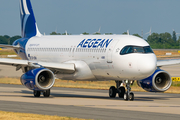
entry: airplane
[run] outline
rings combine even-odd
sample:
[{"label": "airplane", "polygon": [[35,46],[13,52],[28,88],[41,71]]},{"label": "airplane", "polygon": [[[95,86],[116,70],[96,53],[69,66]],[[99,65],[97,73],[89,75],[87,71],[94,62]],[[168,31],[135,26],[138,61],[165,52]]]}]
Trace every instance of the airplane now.
[{"label": "airplane", "polygon": [[156,56],[148,43],[143,39],[135,36],[129,35],[64,35],[43,35],[39,32],[37,24],[34,15],[32,7],[30,0],[20,0],[21,29],[22,38],[17,40],[11,45],[5,45],[1,44],[0,47],[4,47],[13,49],[22,59],[18,59],[0,58],[0,64],[16,66],[16,70],[22,70],[24,74],[20,78],[21,83],[29,89],[33,91],[34,97],[40,97],[42,92],[45,98],[50,96],[50,90],[53,86],[55,82],[55,78],[66,80],[85,81],[106,81],[111,80],[115,81],[116,85],[109,88],[109,98],[115,98],[117,93],[121,99],[133,101],[134,99],[134,94],[131,90],[131,86],[134,82],[136,80],[139,86],[149,92],[163,92],[169,89],[172,82],[171,77],[168,72],[160,69],[160,67],[166,65],[179,64],[180,60],[158,61],[157,60]]}]

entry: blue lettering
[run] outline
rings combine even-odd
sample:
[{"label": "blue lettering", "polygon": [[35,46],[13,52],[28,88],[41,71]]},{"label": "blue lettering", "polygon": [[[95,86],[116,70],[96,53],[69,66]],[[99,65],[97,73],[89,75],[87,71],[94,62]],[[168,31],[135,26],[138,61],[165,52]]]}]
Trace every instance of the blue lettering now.
[{"label": "blue lettering", "polygon": [[85,39],[81,41],[77,47],[80,47],[78,46],[82,47],[83,43],[84,43]]},{"label": "blue lettering", "polygon": [[105,43],[103,44],[103,48],[105,46],[107,48],[109,44],[112,40],[111,38],[111,40],[107,39]]},{"label": "blue lettering", "polygon": [[105,39],[103,40],[99,43],[97,47],[101,47],[102,49],[103,45],[103,42],[104,44]]},{"label": "blue lettering", "polygon": [[91,48],[93,46],[94,42],[91,41],[96,41],[96,39],[94,39],[90,41],[88,45],[88,48]]},{"label": "blue lettering", "polygon": [[97,41],[101,41],[103,39],[97,39],[93,46],[93,48],[96,48],[98,46],[96,44],[100,43]]},{"label": "blue lettering", "polygon": [[88,46],[86,44],[90,43],[87,41],[91,41],[91,39],[87,39],[83,46],[85,48]]},{"label": "blue lettering", "polygon": [[78,47],[87,48],[101,48],[106,47],[107,48],[110,43],[111,43],[113,39],[106,39],[108,40],[104,39],[85,39],[83,40],[78,44],[77,49]]}]

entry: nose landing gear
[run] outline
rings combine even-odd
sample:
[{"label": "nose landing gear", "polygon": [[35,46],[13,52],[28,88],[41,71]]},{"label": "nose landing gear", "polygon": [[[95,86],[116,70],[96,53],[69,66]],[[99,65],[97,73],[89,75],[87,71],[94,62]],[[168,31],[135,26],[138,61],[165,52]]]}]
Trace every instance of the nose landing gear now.
[{"label": "nose landing gear", "polygon": [[124,100],[128,101],[127,100],[133,101],[134,99],[134,93],[129,91],[131,91],[131,89],[130,85],[134,83],[130,83],[132,82],[128,80],[125,81],[126,85],[126,88],[127,90],[125,94],[124,95]]},{"label": "nose landing gear", "polygon": [[41,93],[42,92],[43,92],[44,97],[49,97],[50,95],[50,89],[45,91],[40,91],[35,90],[33,91],[34,95],[34,97],[40,97]]},{"label": "nose landing gear", "polygon": [[[115,86],[111,86],[109,90],[109,97],[111,98],[115,98],[116,97],[116,93],[118,93],[119,98],[125,98],[123,99],[127,101],[128,100],[133,101],[134,99],[134,93],[129,91],[131,91],[131,89],[130,85],[133,84],[133,81],[126,80],[126,81],[121,82],[123,81],[115,81],[116,83],[116,88]],[[126,87],[126,91],[125,88],[125,87],[120,84],[124,83]]]}]

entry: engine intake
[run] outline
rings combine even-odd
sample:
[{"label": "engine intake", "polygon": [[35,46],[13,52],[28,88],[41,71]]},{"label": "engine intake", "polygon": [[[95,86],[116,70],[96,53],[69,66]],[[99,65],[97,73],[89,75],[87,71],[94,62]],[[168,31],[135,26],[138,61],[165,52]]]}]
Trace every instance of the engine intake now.
[{"label": "engine intake", "polygon": [[55,79],[53,72],[48,69],[44,68],[36,68],[38,69],[34,69],[30,70],[21,76],[21,83],[27,87],[28,88],[32,90],[49,90],[54,85]]},{"label": "engine intake", "polygon": [[163,92],[169,89],[172,83],[171,77],[168,72],[165,71],[160,69],[156,69],[156,71],[150,76],[149,77],[142,80],[137,81],[138,85],[144,89],[145,90],[151,92]]}]

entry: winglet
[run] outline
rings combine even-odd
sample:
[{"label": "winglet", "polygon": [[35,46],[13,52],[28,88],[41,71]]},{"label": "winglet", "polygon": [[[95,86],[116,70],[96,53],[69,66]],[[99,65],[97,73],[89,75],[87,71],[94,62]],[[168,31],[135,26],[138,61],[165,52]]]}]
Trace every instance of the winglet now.
[{"label": "winglet", "polygon": [[35,36],[41,36],[41,34],[38,29],[36,21],[34,15],[31,4],[30,0],[20,0],[20,7],[21,23],[21,27],[22,37],[25,38],[29,38]]}]

